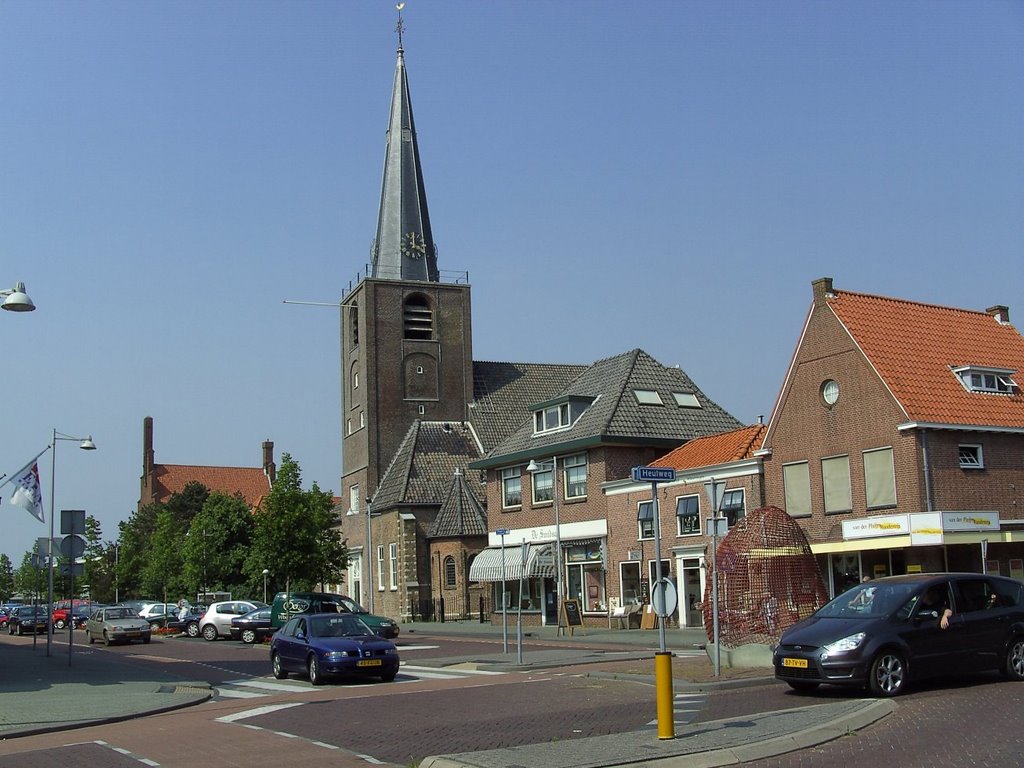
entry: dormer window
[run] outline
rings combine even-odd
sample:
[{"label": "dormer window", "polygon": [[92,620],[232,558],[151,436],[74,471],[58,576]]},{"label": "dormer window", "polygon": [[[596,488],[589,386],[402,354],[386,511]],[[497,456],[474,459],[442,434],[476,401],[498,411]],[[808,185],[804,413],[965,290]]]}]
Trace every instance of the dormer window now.
[{"label": "dormer window", "polygon": [[954,368],[953,372],[957,375],[961,383],[968,391],[973,392],[1004,394],[1015,394],[1019,388],[1016,382],[1011,378],[1015,371],[1007,369],[984,368],[973,366],[963,366],[965,367]]},{"label": "dormer window", "polygon": [[533,406],[534,418],[534,433],[537,434],[568,429],[573,425],[593,402],[593,398],[569,396],[538,404]]}]

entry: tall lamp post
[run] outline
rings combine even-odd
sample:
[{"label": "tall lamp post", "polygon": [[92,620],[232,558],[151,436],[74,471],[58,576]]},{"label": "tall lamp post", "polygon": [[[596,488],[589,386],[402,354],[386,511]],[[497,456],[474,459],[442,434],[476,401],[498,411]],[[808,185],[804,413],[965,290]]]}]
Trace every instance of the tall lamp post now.
[{"label": "tall lamp post", "polygon": [[560,634],[562,627],[562,603],[563,599],[562,580],[562,552],[560,532],[559,507],[559,494],[557,472],[557,454],[548,461],[538,462],[532,459],[526,469],[536,479],[536,474],[548,471],[552,472],[552,493],[555,529],[556,583],[556,606],[558,631]]},{"label": "tall lamp post", "polygon": [[17,312],[27,312],[34,311],[36,308],[30,297],[26,294],[26,288],[24,282],[17,282],[12,289],[4,289],[0,290],[0,298],[4,299],[0,307],[5,310]]},{"label": "tall lamp post", "polygon": [[263,580],[263,602],[266,603],[267,601],[267,587],[269,570],[265,568],[262,570]]},{"label": "tall lamp post", "polygon": [[[49,447],[51,451],[51,474],[48,552],[48,599],[47,612],[52,616],[53,604],[53,577],[54,555],[54,497],[56,466],[56,447],[58,441],[72,441],[79,442],[80,449],[89,451],[97,449],[90,436],[83,438],[64,434],[53,429],[51,443]],[[50,657],[53,635],[52,621],[48,622],[46,655]],[[23,284],[19,284],[23,288]]]}]

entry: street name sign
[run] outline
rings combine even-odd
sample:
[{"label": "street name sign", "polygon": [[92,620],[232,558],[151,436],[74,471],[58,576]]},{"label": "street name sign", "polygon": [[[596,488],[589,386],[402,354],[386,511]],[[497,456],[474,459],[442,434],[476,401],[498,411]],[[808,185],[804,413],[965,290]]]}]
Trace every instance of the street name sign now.
[{"label": "street name sign", "polygon": [[634,482],[669,482],[676,480],[676,474],[673,468],[656,467],[646,466],[641,466],[632,468],[632,478]]}]

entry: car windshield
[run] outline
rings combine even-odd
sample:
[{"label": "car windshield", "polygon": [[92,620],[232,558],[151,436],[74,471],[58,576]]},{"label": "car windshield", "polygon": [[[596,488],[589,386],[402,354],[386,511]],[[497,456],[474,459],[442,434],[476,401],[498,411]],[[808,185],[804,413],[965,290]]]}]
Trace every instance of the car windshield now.
[{"label": "car windshield", "polygon": [[369,613],[366,609],[350,598],[342,597],[340,601],[345,608],[347,610],[353,613],[362,614]]},{"label": "car windshield", "polygon": [[105,612],[105,619],[122,619],[131,617],[130,609],[121,608],[116,609],[111,609]]},{"label": "car windshield", "polygon": [[351,615],[341,615],[337,616],[317,616],[312,618],[310,622],[311,634],[317,637],[336,637],[359,636],[372,634],[368,627],[359,619]]},{"label": "car windshield", "polygon": [[854,618],[887,616],[903,605],[919,585],[911,583],[877,584],[866,582],[856,586],[838,596],[824,606],[818,611],[817,616],[832,618]]}]

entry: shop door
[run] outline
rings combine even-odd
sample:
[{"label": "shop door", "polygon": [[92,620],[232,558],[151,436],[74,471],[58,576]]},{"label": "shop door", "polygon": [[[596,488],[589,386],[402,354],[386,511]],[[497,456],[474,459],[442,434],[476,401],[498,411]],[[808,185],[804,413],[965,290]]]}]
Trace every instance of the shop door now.
[{"label": "shop door", "polygon": [[545,600],[544,621],[545,625],[557,625],[558,619],[558,615],[557,594],[555,580],[552,578],[544,578],[544,590]]}]

